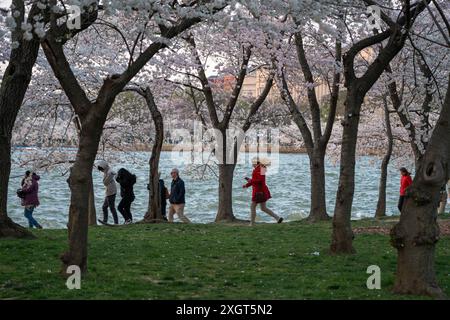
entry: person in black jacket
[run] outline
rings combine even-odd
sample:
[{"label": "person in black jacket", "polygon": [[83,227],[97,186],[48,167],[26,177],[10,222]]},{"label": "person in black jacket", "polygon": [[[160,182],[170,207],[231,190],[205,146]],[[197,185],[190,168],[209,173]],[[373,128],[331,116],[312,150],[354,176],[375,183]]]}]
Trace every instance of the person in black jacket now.
[{"label": "person in black jacket", "polygon": [[125,220],[125,224],[131,224],[133,220],[131,212],[131,205],[135,198],[133,187],[136,182],[136,175],[132,174],[128,171],[123,168],[118,171],[116,181],[120,184],[121,190],[121,195],[122,199],[119,204],[118,209],[120,213],[121,213]]},{"label": "person in black jacket", "polygon": [[170,196],[169,197],[170,206],[169,210],[168,219],[169,222],[173,222],[175,212],[182,222],[186,223],[190,223],[190,220],[184,215],[185,199],[185,189],[184,182],[179,176],[179,169],[173,169],[171,173],[172,179]]},{"label": "person in black jacket", "polygon": [[165,188],[165,183],[163,179],[159,179],[159,188],[160,194],[161,208],[161,212],[162,216],[165,221],[169,221],[167,219],[166,211],[167,205],[167,200],[169,197],[169,193],[166,187]]}]

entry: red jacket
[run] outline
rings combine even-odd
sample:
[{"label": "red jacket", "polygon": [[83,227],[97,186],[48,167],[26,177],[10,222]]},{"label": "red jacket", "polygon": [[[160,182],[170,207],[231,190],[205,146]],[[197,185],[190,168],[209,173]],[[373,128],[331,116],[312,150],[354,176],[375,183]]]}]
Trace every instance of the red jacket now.
[{"label": "red jacket", "polygon": [[256,202],[255,201],[255,196],[257,192],[263,192],[265,201],[270,200],[271,196],[270,192],[266,184],[266,175],[261,173],[262,167],[259,165],[253,170],[252,177],[245,186],[247,188],[251,186],[252,186],[252,201]]},{"label": "red jacket", "polygon": [[403,176],[402,174],[401,178],[400,195],[400,196],[404,196],[407,188],[412,184],[412,179],[410,175]]}]

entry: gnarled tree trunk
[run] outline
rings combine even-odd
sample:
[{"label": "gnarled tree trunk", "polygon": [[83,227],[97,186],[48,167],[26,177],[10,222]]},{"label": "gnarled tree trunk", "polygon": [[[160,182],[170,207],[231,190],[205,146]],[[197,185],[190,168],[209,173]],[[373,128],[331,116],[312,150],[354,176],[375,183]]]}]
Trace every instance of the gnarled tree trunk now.
[{"label": "gnarled tree trunk", "polygon": [[386,217],[386,188],[388,171],[388,167],[391,157],[393,149],[393,137],[390,118],[387,100],[387,96],[383,96],[383,100],[385,116],[386,133],[388,140],[388,145],[385,156],[382,161],[380,178],[379,187],[378,199],[376,211],[375,216],[377,218]]},{"label": "gnarled tree trunk", "polygon": [[410,294],[427,295],[442,299],[445,295],[437,283],[434,266],[434,258],[435,246],[439,238],[439,227],[437,223],[437,208],[439,204],[441,187],[449,180],[450,140],[450,78],[444,105],[427,149],[420,163],[412,185],[406,191],[406,199],[401,214],[399,223],[391,231],[391,242],[398,252],[396,280],[394,287],[394,292],[402,294]]},{"label": "gnarled tree trunk", "polygon": [[149,199],[147,212],[144,218],[144,222],[164,222],[161,210],[161,191],[159,187],[159,163],[164,137],[164,124],[162,115],[157,106],[152,93],[148,86],[145,90],[139,89],[135,89],[131,90],[138,93],[145,98],[146,102],[151,114],[151,116],[155,126],[155,140],[149,161],[150,170],[149,173]]}]

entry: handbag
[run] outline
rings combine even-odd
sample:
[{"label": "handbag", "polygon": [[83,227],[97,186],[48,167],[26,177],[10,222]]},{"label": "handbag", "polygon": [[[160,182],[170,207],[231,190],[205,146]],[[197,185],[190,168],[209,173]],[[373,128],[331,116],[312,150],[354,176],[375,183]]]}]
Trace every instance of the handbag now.
[{"label": "handbag", "polygon": [[25,194],[23,190],[21,189],[17,189],[16,193],[19,198],[23,199],[25,198]]},{"label": "handbag", "polygon": [[255,202],[258,203],[262,203],[266,201],[265,196],[263,192],[256,192],[255,195]]}]

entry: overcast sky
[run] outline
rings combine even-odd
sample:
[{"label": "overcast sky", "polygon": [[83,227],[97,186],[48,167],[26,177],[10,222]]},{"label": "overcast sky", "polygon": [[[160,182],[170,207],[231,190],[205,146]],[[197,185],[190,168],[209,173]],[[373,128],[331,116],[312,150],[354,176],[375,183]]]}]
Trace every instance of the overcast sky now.
[{"label": "overcast sky", "polygon": [[11,0],[0,0],[0,8],[6,8],[10,6],[11,2]]}]

